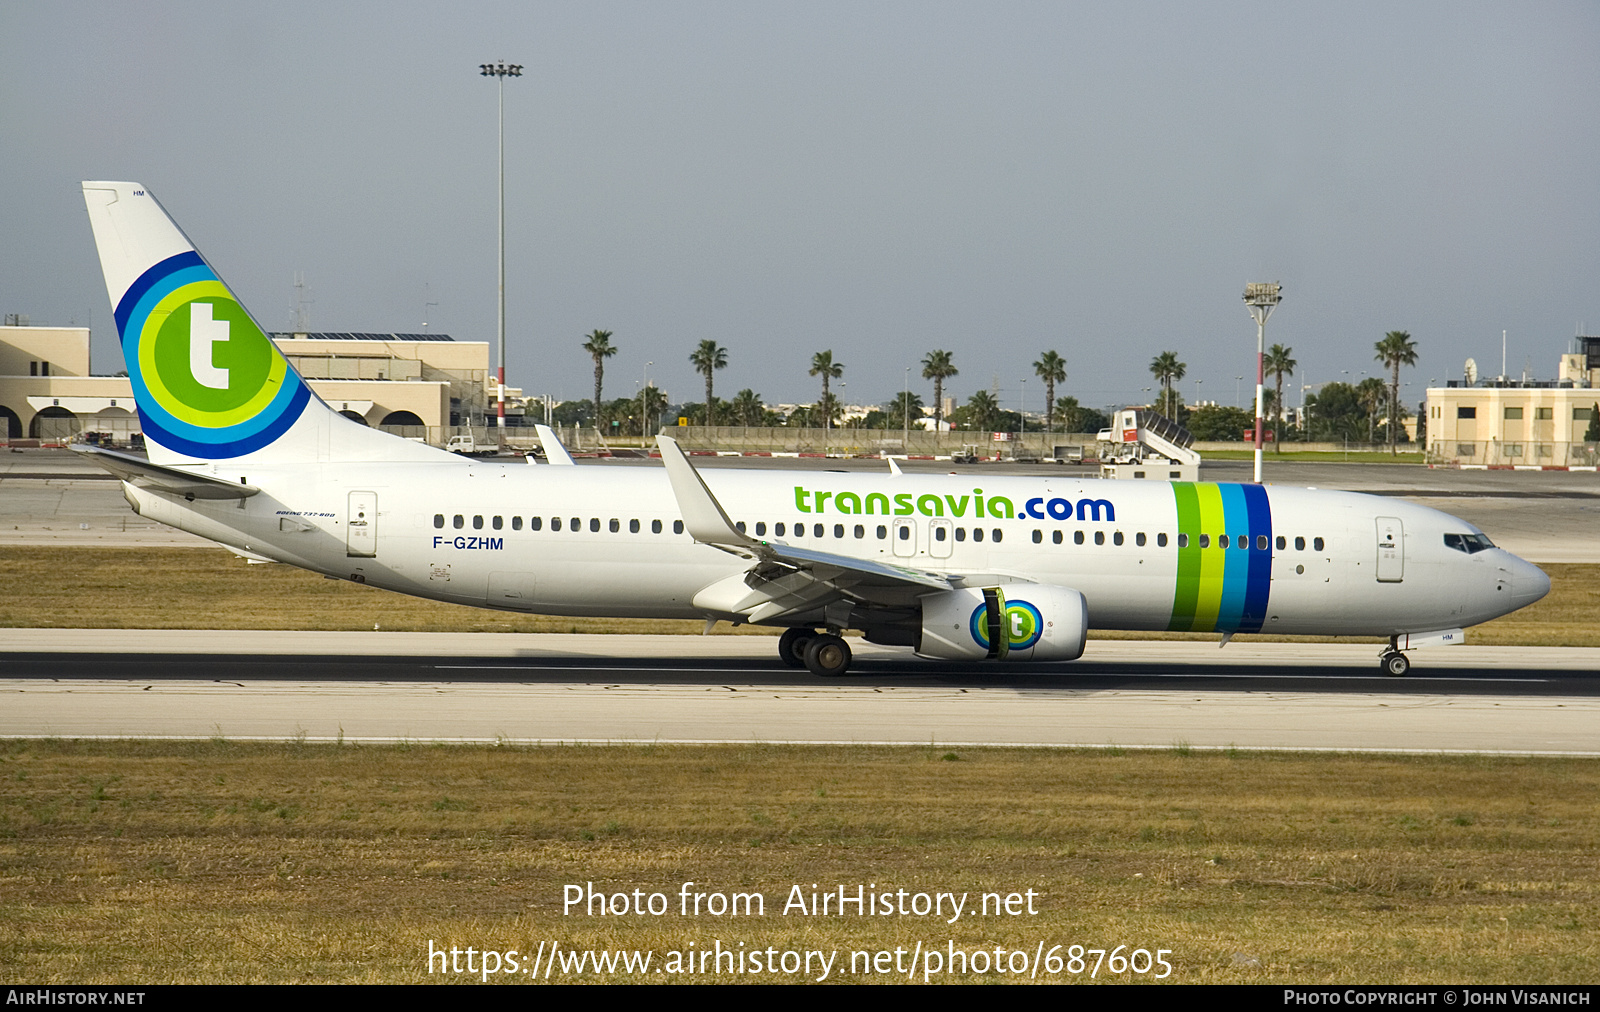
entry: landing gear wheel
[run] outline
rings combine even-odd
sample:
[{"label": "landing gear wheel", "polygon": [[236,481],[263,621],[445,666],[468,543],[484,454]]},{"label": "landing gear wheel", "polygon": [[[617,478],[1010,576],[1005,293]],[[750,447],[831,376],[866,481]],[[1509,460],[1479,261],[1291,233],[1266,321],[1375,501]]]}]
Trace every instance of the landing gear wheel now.
[{"label": "landing gear wheel", "polygon": [[1380,666],[1386,675],[1393,677],[1403,677],[1409,672],[1409,661],[1405,654],[1398,651],[1387,651],[1380,657]]},{"label": "landing gear wheel", "polygon": [[810,640],[817,635],[813,629],[796,627],[786,630],[780,637],[778,651],[782,663],[791,668],[800,668],[805,666],[805,649]]},{"label": "landing gear wheel", "polygon": [[847,671],[852,659],[852,653],[846,641],[838,636],[827,633],[813,636],[805,647],[805,666],[815,675],[821,677],[836,677],[844,675]]}]

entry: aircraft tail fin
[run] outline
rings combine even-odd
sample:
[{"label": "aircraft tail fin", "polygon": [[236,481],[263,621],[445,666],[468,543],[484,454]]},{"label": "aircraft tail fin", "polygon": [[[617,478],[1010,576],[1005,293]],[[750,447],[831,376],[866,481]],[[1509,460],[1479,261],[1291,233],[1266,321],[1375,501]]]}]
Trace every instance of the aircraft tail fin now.
[{"label": "aircraft tail fin", "polygon": [[165,465],[246,459],[270,463],[370,460],[439,459],[440,451],[372,429],[342,416],[317,397],[147,189],[137,182],[83,182],[83,191],[150,460]]}]

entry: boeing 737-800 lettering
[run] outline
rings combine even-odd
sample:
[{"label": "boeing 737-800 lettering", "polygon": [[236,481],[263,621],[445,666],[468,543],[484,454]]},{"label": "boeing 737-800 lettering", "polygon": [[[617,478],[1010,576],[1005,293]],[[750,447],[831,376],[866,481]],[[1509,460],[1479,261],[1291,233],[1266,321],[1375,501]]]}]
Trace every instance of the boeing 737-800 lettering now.
[{"label": "boeing 737-800 lettering", "polygon": [[659,439],[664,468],[531,467],[472,460],[365,427],[339,415],[315,395],[144,187],[129,182],[85,182],[84,193],[148,449],[148,459],[87,447],[122,483],[137,513],[217,542],[240,553],[407,594],[498,609],[568,616],[690,618],[781,627],[780,659],[820,675],[842,675],[852,661],[844,630],[933,659],[1066,662],[1082,655],[1089,626],[1108,629],[1381,636],[1390,638],[1380,662],[1392,674],[1404,674],[1410,647],[1461,642],[1463,629],[1535,602],[1549,591],[1548,577],[1459,519],[1413,504],[1350,493],[1233,484],[928,475],[697,470],[672,439]]}]

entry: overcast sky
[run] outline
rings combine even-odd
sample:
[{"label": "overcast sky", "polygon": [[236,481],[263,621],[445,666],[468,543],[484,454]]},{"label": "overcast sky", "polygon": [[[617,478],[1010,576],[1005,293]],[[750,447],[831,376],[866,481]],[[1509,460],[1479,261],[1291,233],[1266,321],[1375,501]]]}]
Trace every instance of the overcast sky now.
[{"label": "overcast sky", "polygon": [[0,134],[8,194],[0,207],[0,309],[56,324],[93,322],[96,372],[122,367],[78,181],[131,178],[149,186],[267,330],[289,326],[295,272],[305,272],[313,330],[448,332],[460,340],[495,340],[496,86],[477,66],[500,58],[526,67],[506,88],[509,381],[532,393],[589,397],[592,364],[578,345],[596,327],[614,332],[606,391],[632,395],[646,371],[677,400],[703,396],[687,355],[707,337],[729,349],[718,395],[751,386],[771,402],[816,399],[808,362],[823,348],[845,365],[845,400],[869,404],[894,396],[906,375],[931,400],[918,363],[931,348],[953,352],[960,399],[998,380],[1005,406],[1043,407],[1031,364],[1047,348],[1067,358],[1067,392],[1094,406],[1144,401],[1151,358],[1170,349],[1188,364],[1185,397],[1249,402],[1256,334],[1240,298],[1246,281],[1281,280],[1286,291],[1267,338],[1291,346],[1302,367],[1291,385],[1378,373],[1372,345],[1388,330],[1409,330],[1421,351],[1407,400],[1475,355],[1485,375],[1499,372],[1502,329],[1509,331],[1509,371],[1549,377],[1579,324],[1600,332],[1600,3],[792,3],[232,4],[11,2],[0,8]]}]

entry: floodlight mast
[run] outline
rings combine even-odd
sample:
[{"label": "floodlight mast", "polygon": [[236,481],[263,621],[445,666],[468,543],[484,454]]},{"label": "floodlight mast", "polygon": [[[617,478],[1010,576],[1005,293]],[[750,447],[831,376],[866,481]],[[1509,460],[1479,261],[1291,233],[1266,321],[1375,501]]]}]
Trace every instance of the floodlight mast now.
[{"label": "floodlight mast", "polygon": [[[1252,317],[1258,325],[1257,373],[1253,481],[1257,484],[1262,484],[1264,430],[1263,425],[1264,403],[1264,330],[1266,321],[1281,300],[1281,283],[1247,283],[1243,298]],[[1275,438],[1282,435],[1275,433]]]},{"label": "floodlight mast", "polygon": [[499,94],[498,132],[499,136],[498,193],[499,216],[498,231],[499,258],[498,265],[498,355],[497,378],[497,447],[502,453],[506,447],[505,418],[505,369],[506,353],[505,300],[505,210],[504,187],[504,82],[506,77],[521,77],[522,65],[509,65],[502,62],[480,64],[480,76],[497,78]]}]

